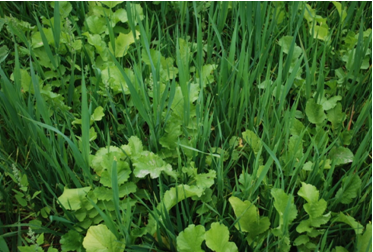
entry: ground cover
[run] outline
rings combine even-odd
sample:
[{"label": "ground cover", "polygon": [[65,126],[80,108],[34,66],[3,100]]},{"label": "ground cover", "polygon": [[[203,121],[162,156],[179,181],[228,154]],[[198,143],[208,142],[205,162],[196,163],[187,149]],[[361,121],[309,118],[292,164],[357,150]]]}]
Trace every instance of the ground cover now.
[{"label": "ground cover", "polygon": [[372,3],[364,2],[152,2],[0,2],[0,251],[252,251],[371,251],[372,243],[372,29]]}]

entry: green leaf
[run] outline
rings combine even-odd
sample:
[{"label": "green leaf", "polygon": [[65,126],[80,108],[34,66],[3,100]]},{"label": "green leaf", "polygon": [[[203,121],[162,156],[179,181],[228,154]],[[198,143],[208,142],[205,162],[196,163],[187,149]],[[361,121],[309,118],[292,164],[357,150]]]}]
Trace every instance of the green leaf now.
[{"label": "green leaf", "polygon": [[61,239],[60,240],[62,251],[73,251],[82,252],[83,250],[82,241],[83,243],[83,236],[78,232],[74,230],[70,229],[66,234],[62,235]]},{"label": "green leaf", "polygon": [[[284,36],[280,39],[279,39],[278,43],[282,49],[284,53],[288,54],[292,43],[293,37],[294,36]],[[294,47],[293,56],[292,54],[292,59],[296,59],[301,55],[302,51],[302,49],[298,46],[295,43]]]},{"label": "green leaf", "polygon": [[260,150],[262,147],[261,141],[259,137],[252,131],[251,130],[247,130],[241,134],[244,140],[248,143],[253,150],[256,155]]},{"label": "green leaf", "polygon": [[183,252],[201,252],[205,251],[201,249],[201,245],[202,243],[205,239],[205,230],[204,226],[200,225],[196,226],[193,224],[191,224],[181,232],[180,233],[177,238],[177,247],[178,251]]},{"label": "green leaf", "polygon": [[[43,42],[41,33],[39,32],[34,32],[31,37],[32,47],[34,49],[39,48],[44,46],[44,42]],[[51,28],[42,28],[42,30],[47,40],[49,45],[53,43],[54,43],[54,41],[53,32]],[[44,48],[40,48],[44,51],[42,52],[45,52]]]},{"label": "green leaf", "polygon": [[340,96],[335,96],[331,97],[331,98],[327,100],[325,98],[325,100],[322,104],[323,109],[326,111],[331,109],[335,107],[336,107],[338,101],[342,100],[342,97]]},{"label": "green leaf", "polygon": [[85,20],[87,24],[89,31],[94,34],[99,34],[104,33],[107,29],[106,21],[105,18],[93,15],[88,17]]},{"label": "green leaf", "polygon": [[333,161],[334,161],[336,166],[351,163],[353,162],[354,156],[350,149],[343,147],[333,147],[330,152],[329,154],[329,158]]},{"label": "green leaf", "polygon": [[125,247],[125,239],[118,241],[113,233],[105,226],[105,225],[101,224],[96,226],[91,226],[88,230],[86,235],[83,241],[83,245],[87,252],[115,252],[124,251]]},{"label": "green leaf", "polygon": [[273,205],[279,214],[280,216],[280,225],[284,224],[284,220],[286,220],[286,224],[289,224],[295,220],[297,215],[297,211],[296,207],[294,203],[294,199],[293,195],[287,195],[282,189],[276,188],[271,189],[271,194],[275,201]]},{"label": "green leaf", "polygon": [[117,9],[119,10],[115,11],[112,17],[112,20],[115,24],[120,21],[123,23],[127,22],[128,20],[127,13],[125,9]]},{"label": "green leaf", "polygon": [[182,66],[178,66],[178,67],[189,66],[189,59],[191,55],[190,52],[190,47],[188,46],[188,42],[180,38],[178,40],[178,44],[180,49],[179,49]]},{"label": "green leaf", "polygon": [[130,5],[133,17],[134,17],[136,21],[135,20],[135,24],[138,23],[145,18],[145,15],[143,14],[143,10],[140,4],[133,4],[131,3]]},{"label": "green leaf", "polygon": [[[119,35],[115,40],[115,57],[119,58],[125,56],[127,53],[130,45],[134,43],[135,41],[135,39],[132,33],[133,32],[131,32],[127,34],[121,33],[119,33]],[[136,39],[138,39],[140,34],[137,30],[135,35]],[[112,52],[111,44],[109,44],[109,47]]]},{"label": "green leaf", "polygon": [[294,135],[296,136],[300,136],[305,127],[304,126],[302,122],[295,118],[294,117],[291,121],[292,123],[290,128],[290,132],[294,137]]},{"label": "green leaf", "polygon": [[313,35],[314,38],[319,39],[325,41],[328,39],[329,33],[328,28],[323,26],[319,26],[317,25],[312,28],[310,30],[310,34]]},{"label": "green leaf", "polygon": [[341,125],[344,119],[345,115],[342,111],[342,105],[339,103],[337,103],[335,107],[327,111],[327,118],[332,124],[332,129],[334,130],[338,129]]},{"label": "green leaf", "polygon": [[[113,191],[111,188],[101,187],[96,187],[94,190],[95,195],[96,195],[98,200],[111,201],[113,198]],[[136,184],[132,182],[128,182],[124,184],[119,186],[119,197],[121,198],[128,194],[136,192],[137,188]]]},{"label": "green leaf", "polygon": [[77,210],[81,208],[82,202],[91,188],[90,187],[86,187],[73,189],[69,189],[65,187],[63,194],[58,198],[59,202],[65,209],[70,210]]},{"label": "green leaf", "polygon": [[307,116],[309,121],[314,124],[321,124],[326,118],[322,105],[316,104],[314,100],[313,99],[309,99],[306,104],[306,114]]},{"label": "green leaf", "polygon": [[294,241],[293,245],[298,246],[302,245],[303,244],[307,244],[309,241],[309,237],[306,235],[301,235],[297,237]]},{"label": "green leaf", "polygon": [[260,234],[264,232],[269,228],[270,224],[269,219],[265,217],[260,218],[258,210],[255,205],[248,201],[247,200],[243,202],[238,198],[233,196],[228,199],[231,205],[238,220],[239,219],[238,223],[234,226],[239,230],[246,232],[250,232],[249,233],[252,237]]},{"label": "green leaf", "polygon": [[201,79],[202,84],[202,88],[206,87],[207,85],[213,82],[214,82],[214,76],[211,74],[213,70],[215,70],[218,66],[215,64],[207,64],[202,67],[202,71],[200,75],[198,72],[197,77],[199,79]]},{"label": "green leaf", "polygon": [[175,187],[173,187],[165,193],[161,204],[165,204],[164,205],[168,211],[179,202],[187,198],[194,196],[201,197],[204,190],[202,188],[195,186],[191,186],[182,184]]},{"label": "green leaf", "polygon": [[357,247],[357,252],[372,252],[372,224],[370,223],[366,225],[366,229],[363,235],[357,235],[357,243],[356,241]]},{"label": "green leaf", "polygon": [[[59,10],[61,17],[61,18],[65,18],[69,15],[72,10],[72,6],[69,2],[65,1],[59,1]],[[52,2],[50,3],[53,8],[54,8],[54,4],[56,3]]]},{"label": "green leaf", "polygon": [[356,198],[358,194],[358,192],[361,188],[361,180],[359,176],[355,174],[353,174],[351,178],[351,176],[343,178],[341,188],[337,191],[336,195],[336,199],[341,201],[341,203],[346,204],[348,204],[352,202],[354,198]]},{"label": "green leaf", "polygon": [[97,133],[94,128],[95,127],[91,127],[89,131],[89,140],[90,142],[95,140],[97,137]]},{"label": "green leaf", "polygon": [[5,45],[4,45],[0,47],[0,63],[4,61],[7,57],[10,51],[9,52],[9,48]]},{"label": "green leaf", "polygon": [[211,228],[205,233],[206,243],[207,247],[208,247],[212,250],[218,252],[231,252],[238,251],[238,249],[235,243],[231,242],[229,242],[229,231],[227,227],[225,225],[215,222],[211,224]]},{"label": "green leaf", "polygon": [[18,202],[21,206],[26,207],[27,205],[27,201],[28,200],[24,199],[24,195],[18,194],[16,194],[15,197]]},{"label": "green leaf", "polygon": [[131,136],[128,141],[128,146],[129,146],[131,151],[130,154],[132,153],[133,156],[136,156],[141,154],[143,150],[143,146],[141,140],[136,136]]},{"label": "green leaf", "polygon": [[340,23],[343,23],[344,21],[347,16],[347,8],[345,7],[343,11],[342,9],[342,5],[341,3],[336,1],[332,1],[332,2],[336,8],[340,17]]},{"label": "green leaf", "polygon": [[302,182],[302,186],[298,192],[298,195],[305,199],[308,203],[314,202],[318,202],[319,194],[319,192],[315,186]]},{"label": "green leaf", "polygon": [[100,182],[103,185],[107,187],[112,187],[112,180],[115,179],[117,180],[118,185],[122,185],[123,183],[127,181],[132,171],[131,170],[128,163],[124,161],[117,161],[117,173],[115,177],[115,178],[112,177],[112,165],[113,159],[110,163],[110,161],[106,163],[106,169],[102,172]]},{"label": "green leaf", "polygon": [[210,169],[208,173],[197,174],[195,177],[196,182],[197,186],[202,188],[204,189],[209,188],[214,184],[214,180],[216,176],[216,171]]},{"label": "green leaf", "polygon": [[331,212],[330,212],[327,214],[323,215],[316,218],[312,218],[305,220],[301,221],[299,225],[296,227],[296,231],[299,233],[307,232],[309,233],[314,231],[313,227],[319,227],[324,224],[326,224],[329,220],[331,216]]},{"label": "green leaf", "polygon": [[348,250],[343,247],[339,246],[337,246],[331,251],[334,252],[348,252]]},{"label": "green leaf", "polygon": [[[122,89],[125,94],[130,94],[130,92],[126,82],[120,70],[115,66],[111,65],[102,70],[101,74],[102,80],[104,84],[109,86],[114,92],[114,94],[117,94],[122,93]],[[135,83],[133,71],[124,67],[124,71],[127,75],[132,83]]]},{"label": "green leaf", "polygon": [[43,251],[42,247],[41,247],[37,245],[31,245],[29,246],[19,246],[18,248],[20,252],[43,252]]},{"label": "green leaf", "polygon": [[164,161],[157,155],[151,152],[147,151],[143,151],[133,162],[134,167],[135,167],[134,171],[134,175],[139,178],[143,178],[150,173],[150,177],[154,179],[159,177],[161,172],[164,171],[172,172],[172,168],[170,164],[168,164]]},{"label": "green leaf", "polygon": [[354,135],[354,133],[351,129],[351,131],[346,130],[342,132],[340,136],[341,144],[344,145],[350,145]]},{"label": "green leaf", "polygon": [[312,202],[304,204],[303,207],[308,214],[309,214],[311,218],[316,218],[322,215],[326,209],[327,207],[327,203],[324,199],[320,199],[320,200],[316,202]]},{"label": "green leaf", "polygon": [[162,147],[166,148],[170,150],[174,150],[177,146],[177,141],[179,137],[180,137],[182,133],[181,128],[182,121],[177,118],[178,117],[172,116],[167,122],[167,123],[164,129],[166,133],[161,137],[159,141],[162,146]]},{"label": "green leaf", "polygon": [[115,7],[117,5],[124,2],[125,1],[104,1],[101,3],[107,6],[111,9]]},{"label": "green leaf", "polygon": [[[105,148],[100,148],[92,158],[91,162],[90,163],[91,166],[98,176],[101,176],[102,172],[106,170],[107,168],[112,166],[112,163],[115,158],[118,162],[120,167],[121,166],[120,162],[125,162],[123,161],[118,161],[122,159],[124,160],[126,159],[126,155],[123,151],[127,153],[129,152],[129,148],[126,146],[121,146],[121,149],[117,147],[113,146],[109,146]],[[124,167],[127,164],[123,164]]]},{"label": "green leaf", "polygon": [[98,106],[94,111],[94,112],[91,116],[91,123],[92,125],[93,121],[99,121],[103,118],[105,114],[103,112],[103,108],[102,106]]},{"label": "green leaf", "polygon": [[347,224],[352,228],[353,228],[356,234],[362,234],[363,232],[364,226],[359,223],[351,216],[343,214],[343,212],[340,212],[337,217],[332,221],[337,222],[342,222]]}]

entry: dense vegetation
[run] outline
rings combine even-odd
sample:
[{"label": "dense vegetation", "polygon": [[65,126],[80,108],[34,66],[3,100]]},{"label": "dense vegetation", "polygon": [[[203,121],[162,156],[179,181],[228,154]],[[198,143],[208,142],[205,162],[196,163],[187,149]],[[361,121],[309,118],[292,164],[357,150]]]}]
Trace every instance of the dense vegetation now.
[{"label": "dense vegetation", "polygon": [[372,69],[372,2],[83,2],[0,2],[0,251],[88,251],[336,251],[372,251]]}]

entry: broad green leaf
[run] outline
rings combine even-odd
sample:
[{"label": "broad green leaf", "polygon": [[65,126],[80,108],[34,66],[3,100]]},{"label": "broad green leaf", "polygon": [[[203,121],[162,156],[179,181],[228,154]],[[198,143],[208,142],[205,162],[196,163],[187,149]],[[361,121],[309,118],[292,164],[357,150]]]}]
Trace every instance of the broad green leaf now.
[{"label": "broad green leaf", "polygon": [[310,161],[309,161],[305,163],[302,169],[308,171],[312,171],[312,169],[313,163]]},{"label": "broad green leaf", "polygon": [[317,202],[312,202],[304,204],[303,207],[308,214],[309,214],[311,218],[316,218],[322,215],[326,209],[327,207],[327,202],[323,199],[321,199]]},{"label": "broad green leaf", "polygon": [[42,247],[35,244],[36,245],[24,246],[19,246],[17,247],[20,252],[43,252],[43,251]]},{"label": "broad green leaf", "polygon": [[141,154],[143,150],[143,146],[141,140],[136,136],[131,136],[128,141],[128,146],[129,146],[131,151],[130,154],[132,153],[133,156],[139,155]]},{"label": "broad green leaf", "polygon": [[123,1],[103,1],[102,4],[103,4],[109,7],[109,8],[113,8],[117,5],[121,3],[123,3]]},{"label": "broad green leaf", "polygon": [[337,191],[336,195],[336,199],[339,199],[341,203],[346,204],[348,204],[352,202],[354,198],[356,198],[358,194],[358,192],[361,188],[361,182],[362,184],[360,177],[355,174],[351,176],[353,177],[344,177],[342,181],[342,185],[340,189]]},{"label": "broad green leaf", "polygon": [[341,3],[336,1],[332,1],[332,2],[336,8],[340,17],[340,23],[343,23],[344,21],[347,16],[347,8],[342,9],[342,5]]},{"label": "broad green leaf", "polygon": [[304,126],[302,122],[295,118],[294,117],[291,121],[292,123],[290,128],[290,132],[294,137],[294,135],[299,136],[300,136],[305,127]]},{"label": "broad green leaf", "polygon": [[258,210],[255,205],[248,201],[242,201],[238,198],[233,196],[228,199],[231,205],[238,220],[239,219],[238,223],[234,226],[239,230],[241,230],[245,232],[249,232],[250,236],[255,236],[260,234],[264,232],[269,229],[270,223],[268,217],[262,217],[260,218]]},{"label": "broad green leaf", "polygon": [[299,225],[296,227],[296,231],[299,233],[307,232],[311,232],[313,228],[312,229],[311,224],[312,220],[310,219],[305,220],[301,221]]},{"label": "broad green leaf", "polygon": [[181,126],[182,122],[174,116],[172,116],[167,122],[167,123],[164,129],[166,133],[161,137],[159,141],[162,146],[163,147],[174,151],[177,146],[177,142],[178,138],[182,135]]},{"label": "broad green leaf", "polygon": [[[282,49],[284,53],[288,54],[292,43],[293,37],[294,36],[284,36],[280,39],[279,39],[278,43]],[[293,56],[292,54],[292,59],[296,59],[301,55],[302,51],[302,49],[298,46],[295,43],[294,47]]]},{"label": "broad green leaf", "polygon": [[280,216],[280,224],[281,226],[284,222],[285,219],[288,225],[289,224],[293,222],[293,220],[295,220],[297,215],[297,211],[296,207],[294,203],[294,199],[293,195],[287,195],[282,189],[276,188],[271,189],[271,194],[275,201],[274,202],[274,206]]},{"label": "broad green leaf", "polygon": [[330,152],[329,154],[329,158],[333,161],[334,161],[336,166],[351,163],[353,162],[354,156],[350,149],[343,147],[333,147]]},{"label": "broad green leaf", "polygon": [[332,124],[332,129],[335,130],[340,127],[344,119],[345,115],[342,111],[342,105],[339,103],[337,103],[335,107],[327,111],[327,118]]},{"label": "broad green leaf", "polygon": [[[39,48],[44,46],[43,40],[42,39],[41,34],[38,30],[38,32],[33,33],[31,37],[32,47],[34,49]],[[42,29],[44,34],[45,35],[48,42],[48,44],[50,44],[54,43],[54,41],[53,32],[51,28],[44,28]],[[43,51],[45,51],[44,48],[43,49],[42,47]]]},{"label": "broad green leaf", "polygon": [[342,222],[347,224],[352,228],[353,228],[356,234],[362,234],[363,232],[364,227],[359,223],[351,216],[343,214],[343,212],[340,212],[337,217],[332,221],[337,222]]},{"label": "broad green leaf", "polygon": [[177,247],[178,251],[183,252],[201,252],[205,251],[201,249],[201,245],[202,243],[205,239],[205,230],[204,226],[200,225],[195,226],[194,224],[191,224],[181,232],[180,233],[177,238]]},{"label": "broad green leaf", "polygon": [[356,241],[357,247],[357,252],[372,252],[372,224],[370,223],[366,225],[366,229],[363,235],[357,235],[357,243]]},{"label": "broad green leaf", "polygon": [[346,146],[350,145],[354,135],[354,132],[352,130],[348,131],[350,130],[346,130],[342,132],[340,136],[341,144],[344,145],[348,145]]},{"label": "broad green leaf", "polygon": [[314,29],[311,28],[310,31],[311,36],[313,33],[313,37],[321,40],[326,41],[329,35],[329,32],[327,27],[317,25],[313,27]]},{"label": "broad green leaf", "polygon": [[147,151],[143,151],[133,162],[134,167],[135,167],[134,171],[134,175],[139,178],[143,178],[150,173],[150,177],[154,179],[159,177],[162,171],[167,172],[172,172],[172,168],[170,164],[168,164],[164,161],[157,155],[151,152]]},{"label": "broad green leaf", "polygon": [[143,14],[143,10],[140,4],[133,4],[131,3],[130,5],[133,17],[134,17],[136,21],[135,24],[138,23],[145,18],[145,15]]},{"label": "broad green leaf", "polygon": [[103,108],[102,106],[98,106],[94,111],[94,112],[91,116],[91,123],[93,123],[93,121],[100,121],[105,114],[103,112]]},{"label": "broad green leaf", "polygon": [[123,24],[124,23],[128,21],[127,13],[125,9],[119,9],[116,11],[115,12],[112,17],[112,20],[115,24],[119,22],[120,20]]},{"label": "broad green leaf", "polygon": [[308,118],[309,121],[314,124],[321,124],[326,118],[322,105],[316,104],[314,100],[312,99],[311,99],[307,101],[306,106],[306,114]]},{"label": "broad green leaf", "polygon": [[124,251],[125,247],[125,239],[118,241],[113,233],[105,226],[105,225],[101,224],[96,226],[91,226],[88,230],[86,235],[83,241],[83,245],[87,252],[117,252]]},{"label": "broad green leaf", "polygon": [[229,231],[227,227],[225,225],[215,222],[211,224],[211,228],[205,234],[207,248],[208,246],[212,251],[221,252],[233,252],[238,251],[238,249],[235,243],[231,242],[229,242]]},{"label": "broad green leaf", "polygon": [[[72,4],[67,1],[60,1],[59,4],[59,10],[61,17],[61,18],[65,18],[69,15],[72,10]],[[53,8],[54,8],[54,4],[56,3],[52,2],[50,3]]]},{"label": "broad green leaf", "polygon": [[117,161],[117,175],[113,179],[112,176],[112,164],[113,160],[109,161],[105,163],[106,165],[106,169],[101,173],[101,177],[100,182],[103,185],[107,187],[112,187],[112,180],[117,178],[117,181],[118,185],[122,185],[123,183],[127,181],[132,171],[131,170],[128,163],[124,161]]},{"label": "broad green leaf", "polygon": [[323,215],[322,215],[316,218],[312,218],[310,219],[311,221],[310,225],[313,227],[320,227],[320,226],[325,224],[330,220],[331,216],[331,212],[328,213]]},{"label": "broad green leaf", "polygon": [[334,252],[348,252],[348,250],[343,247],[339,246],[337,246],[331,251]]},{"label": "broad green leaf", "polygon": [[89,31],[94,34],[100,34],[105,32],[107,28],[106,22],[105,18],[93,15],[88,17],[85,20],[88,26]]},{"label": "broad green leaf", "polygon": [[338,101],[342,100],[342,97],[340,96],[335,96],[331,97],[331,98],[327,100],[325,98],[325,100],[322,104],[324,110],[326,111],[331,109],[335,107],[336,107]]},{"label": "broad green leaf", "polygon": [[[133,32],[131,32],[127,34],[121,33],[119,33],[119,35],[115,40],[115,57],[117,57],[117,58],[125,56],[127,53],[130,45],[134,43],[135,41],[135,39],[132,33]],[[140,34],[137,30],[135,35],[136,39],[138,39]],[[109,44],[110,51],[113,51],[111,47],[111,44]]]},{"label": "broad green leaf", "polygon": [[[113,191],[111,188],[101,187],[96,187],[94,190],[95,195],[96,195],[98,200],[110,201],[113,200]],[[127,182],[129,183],[124,183],[124,184],[119,186],[119,192],[118,194],[120,198],[121,198],[128,194],[136,192],[137,188],[136,184],[132,182]]]},{"label": "broad green leaf", "polygon": [[294,241],[293,245],[298,246],[302,245],[303,244],[307,244],[309,241],[309,237],[306,235],[301,235],[297,237]]},{"label": "broad green leaf", "polygon": [[180,38],[179,37],[178,41],[181,60],[183,66],[179,66],[177,67],[189,66],[189,59],[191,55],[190,51],[190,47],[188,46],[188,42]]},{"label": "broad green leaf", "polygon": [[319,227],[324,224],[326,224],[329,220],[331,216],[331,212],[330,212],[327,214],[323,215],[316,218],[312,218],[305,220],[301,221],[299,225],[296,227],[296,231],[299,233],[307,232],[309,233],[314,231],[313,227]]},{"label": "broad green leaf", "polygon": [[100,148],[92,158],[90,164],[98,176],[101,176],[102,172],[112,166],[112,163],[114,159],[116,159],[118,163],[119,167],[121,162],[125,162],[123,161],[119,161],[122,159],[126,159],[126,155],[122,150],[128,152],[128,147],[124,146],[120,147],[123,149],[113,146],[109,146],[105,148]]},{"label": "broad green leaf", "polygon": [[173,187],[164,194],[163,200],[161,204],[165,204],[163,205],[165,206],[167,211],[168,211],[179,202],[187,198],[194,196],[201,197],[204,190],[205,189],[196,186],[182,185],[184,184],[180,185],[176,186],[178,187]]},{"label": "broad green leaf", "polygon": [[319,196],[319,192],[315,186],[302,182],[302,186],[298,192],[298,195],[305,199],[308,203],[313,202],[318,202]]},{"label": "broad green leaf", "polygon": [[211,83],[214,82],[214,77],[211,73],[217,68],[217,65],[213,64],[206,64],[208,65],[203,65],[202,70],[202,72],[197,74],[197,78],[201,80],[202,84],[202,88],[207,87],[205,86]]},{"label": "broad green leaf", "polygon": [[[123,92],[122,91],[126,94],[130,94],[130,92],[126,82],[120,70],[115,66],[109,66],[104,69],[103,69],[101,73],[102,81],[106,87],[107,84],[114,92],[114,94],[118,94]],[[134,74],[132,70],[130,69],[124,68],[124,71],[132,83],[133,84],[135,84]]]},{"label": "broad green leaf", "polygon": [[204,173],[198,174],[195,176],[196,184],[199,187],[204,189],[209,188],[214,184],[214,180],[216,176],[216,171],[210,169],[208,173]]},{"label": "broad green leaf", "polygon": [[69,189],[65,187],[63,194],[58,198],[59,202],[65,209],[70,210],[77,210],[81,208],[83,199],[84,199],[91,188],[90,187],[86,187],[73,189]]},{"label": "broad green leaf", "polygon": [[260,139],[254,132],[250,130],[247,130],[241,134],[243,138],[249,145],[253,150],[256,155],[260,150],[262,148],[262,144]]}]

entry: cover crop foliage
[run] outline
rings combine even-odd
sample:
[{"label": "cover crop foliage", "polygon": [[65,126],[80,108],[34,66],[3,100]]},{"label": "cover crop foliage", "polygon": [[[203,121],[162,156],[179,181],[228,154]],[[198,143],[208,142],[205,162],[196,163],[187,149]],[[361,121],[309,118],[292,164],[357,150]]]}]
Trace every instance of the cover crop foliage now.
[{"label": "cover crop foliage", "polygon": [[88,251],[284,251],[369,252],[372,246],[372,59],[372,3],[366,2],[109,2],[0,2],[0,251]]}]

